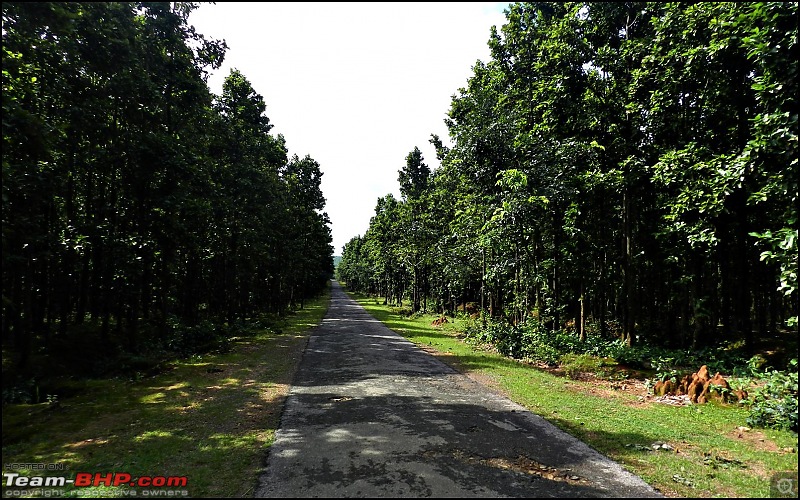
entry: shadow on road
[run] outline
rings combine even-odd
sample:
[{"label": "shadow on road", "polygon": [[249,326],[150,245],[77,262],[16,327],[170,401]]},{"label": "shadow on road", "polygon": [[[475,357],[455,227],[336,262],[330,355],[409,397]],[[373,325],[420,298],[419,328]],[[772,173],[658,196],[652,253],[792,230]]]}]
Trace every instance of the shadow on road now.
[{"label": "shadow on road", "polygon": [[331,305],[324,321],[312,334],[297,374],[256,496],[398,497],[541,497],[645,497],[660,496],[652,488],[591,448],[529,411],[466,377],[382,325],[334,284]]}]

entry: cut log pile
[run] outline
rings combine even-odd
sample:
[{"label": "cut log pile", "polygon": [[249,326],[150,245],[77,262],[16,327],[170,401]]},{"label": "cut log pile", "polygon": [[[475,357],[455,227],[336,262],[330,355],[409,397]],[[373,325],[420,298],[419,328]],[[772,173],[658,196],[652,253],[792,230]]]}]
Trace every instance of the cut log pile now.
[{"label": "cut log pile", "polygon": [[703,365],[697,372],[684,377],[676,384],[672,380],[660,381],[656,383],[653,390],[655,396],[679,396],[686,395],[692,403],[704,403],[712,399],[716,399],[725,402],[737,402],[748,397],[747,392],[740,389],[732,390],[728,382],[718,372],[711,378],[707,366]]}]

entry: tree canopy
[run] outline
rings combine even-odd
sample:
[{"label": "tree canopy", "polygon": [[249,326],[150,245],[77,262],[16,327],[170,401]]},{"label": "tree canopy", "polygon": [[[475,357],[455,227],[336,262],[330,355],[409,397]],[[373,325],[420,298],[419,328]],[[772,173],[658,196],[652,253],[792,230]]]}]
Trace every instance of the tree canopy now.
[{"label": "tree canopy", "polygon": [[79,326],[97,325],[103,346],[136,352],[144,345],[165,341],[180,325],[190,328],[205,322],[227,324],[268,311],[281,314],[322,290],[333,271],[331,235],[320,184],[320,165],[311,158],[288,157],[284,137],[272,134],[265,101],[241,72],[232,70],[219,96],[210,92],[206,82],[209,70],[219,68],[227,48],[224,41],[206,39],[187,22],[195,3],[79,2],[3,2],[2,316],[4,345],[17,353],[18,365],[24,368],[31,353],[54,348],[56,339],[75,338]]},{"label": "tree canopy", "polygon": [[509,5],[504,26],[490,33],[491,60],[477,61],[465,86],[454,95],[446,121],[453,147],[432,136],[442,166],[429,174],[416,147],[398,175],[403,199],[380,198],[368,232],[346,244],[337,275],[353,289],[381,294],[394,304],[409,298],[414,312],[430,302],[439,313],[452,312],[473,302],[488,316],[511,323],[536,322],[552,331],[570,330],[584,339],[589,330],[627,342],[691,348],[739,342],[751,350],[758,342],[788,332],[797,336],[797,208],[798,204],[797,83],[797,2],[698,3],[606,2],[534,2]]}]

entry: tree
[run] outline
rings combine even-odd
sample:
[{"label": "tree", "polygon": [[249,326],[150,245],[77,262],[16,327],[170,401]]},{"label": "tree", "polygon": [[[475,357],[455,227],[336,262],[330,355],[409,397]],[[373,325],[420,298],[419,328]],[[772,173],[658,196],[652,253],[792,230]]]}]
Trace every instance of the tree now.
[{"label": "tree", "polygon": [[20,370],[49,369],[29,365],[29,353],[41,350],[57,355],[59,346],[75,338],[78,325],[111,355],[120,350],[135,352],[146,345],[175,345],[174,336],[193,329],[200,321],[230,322],[265,312],[281,312],[321,290],[332,270],[329,223],[319,185],[320,166],[310,158],[288,160],[284,137],[271,135],[265,102],[241,73],[234,70],[224,83],[222,96],[213,96],[206,85],[208,69],[220,67],[226,48],[225,41],[208,40],[187,23],[195,3],[3,3],[3,303],[3,344],[14,348]]},{"label": "tree", "polygon": [[[797,320],[797,122],[796,3],[575,3],[513,3],[506,11],[506,24],[490,33],[491,60],[474,64],[468,83],[454,95],[446,122],[453,147],[432,136],[442,168],[429,174],[416,150],[410,154],[398,179],[404,199],[397,205],[396,248],[409,276],[412,310],[418,310],[429,296],[441,304],[474,301],[497,322],[535,322],[553,332],[572,330],[583,340],[593,325],[601,336],[614,335],[629,344],[639,342],[670,347],[700,347],[741,342],[749,349]],[[354,256],[367,276],[385,275],[391,261],[385,257],[388,226],[379,208],[363,241],[366,252]]]}]

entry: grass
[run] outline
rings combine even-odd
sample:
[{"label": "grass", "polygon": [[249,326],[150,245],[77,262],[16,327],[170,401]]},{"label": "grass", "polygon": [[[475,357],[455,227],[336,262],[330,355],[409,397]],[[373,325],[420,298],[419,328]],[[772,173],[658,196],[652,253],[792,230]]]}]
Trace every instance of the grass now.
[{"label": "grass", "polygon": [[[280,335],[264,329],[233,340],[232,350],[223,354],[209,354],[170,362],[162,373],[133,382],[122,379],[99,379],[76,382],[78,395],[53,403],[7,405],[3,409],[3,471],[10,464],[30,463],[57,464],[65,467],[66,472],[36,472],[32,475],[63,475],[73,479],[77,472],[103,473],[124,472],[133,476],[188,476],[187,494],[193,497],[235,497],[252,496],[279,422],[281,410],[311,327],[319,323],[327,310],[330,296],[326,294],[283,320]],[[127,487],[64,488],[65,497],[125,496]],[[4,480],[4,498],[7,493]]]},{"label": "grass", "polygon": [[[72,476],[78,472],[104,473],[123,472],[136,476],[188,476],[188,495],[195,497],[251,497],[280,418],[281,408],[311,327],[321,320],[329,303],[327,295],[286,319],[280,335],[264,330],[235,339],[231,352],[171,361],[162,373],[133,382],[123,379],[75,381],[75,395],[53,404],[10,405],[3,408],[3,468],[12,463],[61,464],[67,472],[33,473]],[[737,431],[747,416],[745,409],[715,404],[687,407],[673,407],[639,400],[640,392],[612,389],[610,382],[606,385],[567,378],[471,346],[458,339],[458,322],[453,320],[443,328],[430,326],[435,315],[408,319],[368,297],[355,297],[377,319],[466,374],[481,380],[617,461],[669,497],[769,497],[769,478],[778,471],[797,471],[797,435],[791,432],[767,430]],[[568,374],[597,370],[608,375],[609,363],[577,355],[564,370]],[[125,496],[123,487],[66,488],[66,496]],[[652,443],[666,443],[673,449],[653,451]]]},{"label": "grass", "polygon": [[[770,477],[779,472],[792,471],[796,478],[798,435],[790,431],[754,429],[746,431],[737,429],[746,425],[747,410],[736,406],[712,403],[679,407],[650,402],[644,398],[643,385],[638,391],[627,388],[618,381],[588,382],[565,377],[465,344],[458,336],[459,322],[450,318],[445,327],[434,327],[430,322],[439,316],[404,317],[374,298],[351,294],[367,311],[390,328],[419,345],[460,371],[489,385],[616,461],[666,495],[673,497],[770,497]],[[587,367],[608,373],[607,362],[573,359],[566,371]],[[654,450],[653,443],[665,443],[670,448]]]}]

